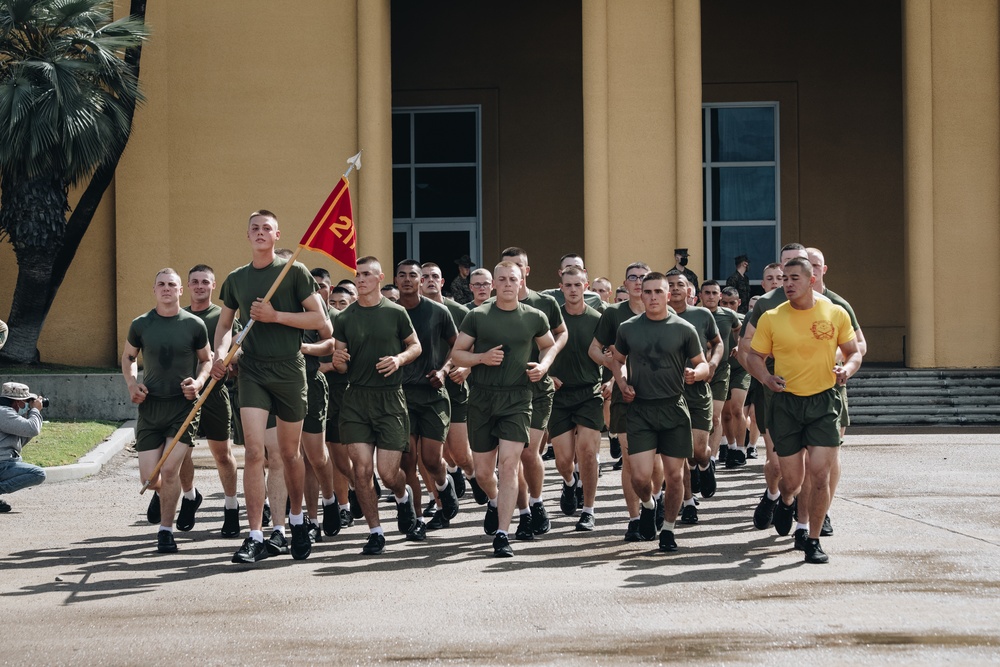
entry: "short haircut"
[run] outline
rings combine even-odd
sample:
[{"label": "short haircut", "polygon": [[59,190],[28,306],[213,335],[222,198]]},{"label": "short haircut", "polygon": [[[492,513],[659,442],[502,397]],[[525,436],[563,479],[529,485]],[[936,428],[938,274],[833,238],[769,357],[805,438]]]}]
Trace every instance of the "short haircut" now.
[{"label": "short haircut", "polygon": [[808,271],[810,275],[812,275],[813,269],[812,265],[807,258],[799,257],[794,257],[785,262],[784,268],[789,268],[795,266],[797,266]]},{"label": "short haircut", "polygon": [[420,262],[414,259],[404,259],[397,263],[395,267],[397,274],[402,266],[413,266],[417,268],[418,272],[422,268]]},{"label": "short haircut", "polygon": [[527,263],[527,254],[525,250],[519,247],[512,246],[503,250],[501,254],[501,258],[508,257],[518,257],[523,256],[525,259],[525,263]]},{"label": "short haircut", "polygon": [[586,270],[580,268],[575,266],[570,266],[565,269],[562,274],[563,277],[568,276],[582,276],[585,282],[587,279],[587,274]]},{"label": "short haircut", "polygon": [[[519,266],[511,261],[504,260],[495,265],[494,273],[498,272],[499,268],[512,268],[516,270],[522,279],[524,278],[523,274]],[[517,256],[515,255],[509,255],[512,256]]]},{"label": "short haircut", "polygon": [[331,289],[331,295],[336,294],[345,294],[349,296],[353,296],[351,290],[342,285],[339,285]]},{"label": "short haircut", "polygon": [[722,289],[722,294],[727,296],[731,298],[735,298],[740,299],[739,291],[734,287],[728,286]]},{"label": "short haircut", "polygon": [[601,276],[594,279],[592,283],[594,285],[601,283],[607,284],[609,289],[612,287],[611,281],[605,277]]},{"label": "short haircut", "polygon": [[276,214],[266,209],[260,209],[251,213],[248,218],[248,227],[251,220],[255,217],[262,217],[269,218],[277,225],[279,224],[277,219]]},{"label": "short haircut", "polygon": [[356,286],[355,282],[353,280],[347,279],[341,279],[337,284],[338,288],[340,286],[347,285]]},{"label": "short haircut", "polygon": [[778,269],[782,269],[782,265],[776,261],[765,266],[763,270],[762,274],[766,274],[769,270]]},{"label": "short haircut", "polygon": [[160,270],[155,274],[154,279],[154,286],[157,278],[162,274],[167,273],[175,275],[180,279],[178,272],[174,269],[170,267],[165,267]]},{"label": "short haircut", "polygon": [[796,242],[792,242],[785,245],[780,249],[779,256],[787,251],[800,250],[805,251],[805,247],[801,244]]},{"label": "short haircut", "polygon": [[650,271],[650,267],[644,262],[637,261],[628,265],[625,270],[625,276],[627,277],[630,271],[635,268],[642,269],[646,271]]},{"label": "short haircut", "polygon": [[191,274],[197,272],[205,272],[210,273],[214,276],[215,274],[214,269],[210,266],[206,264],[197,264],[189,270],[188,274],[189,278]]},{"label": "short haircut", "polygon": [[615,294],[628,294],[628,290],[625,286],[620,286],[615,290]]},{"label": "short haircut", "polygon": [[661,275],[666,278],[680,278],[686,283],[684,284],[691,285],[686,276],[683,272],[676,269],[672,269]]},{"label": "short haircut", "polygon": [[314,278],[323,279],[328,279],[332,277],[330,273],[327,269],[320,267],[312,268],[310,272]]},{"label": "short haircut", "polygon": [[474,270],[470,273],[470,279],[475,276],[484,276],[489,278],[489,280],[492,280],[492,274],[486,269],[481,267]]},{"label": "short haircut", "polygon": [[433,262],[426,262],[418,266],[422,269],[433,269],[435,268],[441,271],[441,269],[439,265]]},{"label": "short haircut", "polygon": [[387,284],[387,285],[382,286],[380,290],[381,292],[385,292],[398,291],[398,287],[397,289],[396,286],[391,284]]},{"label": "short haircut", "polygon": [[672,271],[665,274],[658,272],[650,272],[644,277],[642,281],[643,285],[649,281],[658,281],[666,279],[671,273],[683,275],[676,271]]},{"label": "short haircut", "polygon": [[376,257],[372,256],[365,256],[356,260],[356,265],[359,266],[365,264],[373,265],[378,267],[378,272],[382,274],[382,269],[380,261]]},{"label": "short haircut", "polygon": [[721,291],[721,285],[717,280],[711,279],[710,280],[706,280],[702,282],[701,287],[702,291],[705,287],[712,286],[720,287]]}]

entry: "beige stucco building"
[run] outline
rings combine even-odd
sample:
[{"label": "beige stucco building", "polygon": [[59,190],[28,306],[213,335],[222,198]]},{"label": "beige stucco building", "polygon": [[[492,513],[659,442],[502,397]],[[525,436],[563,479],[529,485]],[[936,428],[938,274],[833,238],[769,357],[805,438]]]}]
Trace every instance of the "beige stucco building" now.
[{"label": "beige stucco building", "polygon": [[[625,264],[638,258],[661,270],[673,265],[673,248],[689,247],[695,273],[726,279],[735,254],[750,253],[754,280],[783,243],[798,241],[825,250],[829,286],[852,302],[869,341],[869,360],[919,367],[1000,365],[1000,163],[1000,27],[996,0],[847,0],[835,3],[717,0],[550,0],[546,2],[391,2],[387,0],[308,0],[291,4],[252,0],[151,0],[146,11],[154,35],[142,53],[141,78],[148,101],[136,115],[135,131],[116,177],[54,305],[39,345],[44,362],[115,365],[130,320],[151,307],[154,271],[209,262],[221,277],[249,259],[244,233],[247,213],[261,207],[278,212],[286,245],[294,246],[353,153],[364,148],[363,170],[351,176],[360,254],[438,261],[449,275],[462,252],[490,267],[505,246],[520,245],[529,252],[532,288],[553,287],[560,254],[580,252],[592,273],[620,281]],[[8,312],[16,271],[12,249],[0,246],[0,312]],[[306,265],[328,267],[337,279],[349,274],[322,255],[306,254]]]}]

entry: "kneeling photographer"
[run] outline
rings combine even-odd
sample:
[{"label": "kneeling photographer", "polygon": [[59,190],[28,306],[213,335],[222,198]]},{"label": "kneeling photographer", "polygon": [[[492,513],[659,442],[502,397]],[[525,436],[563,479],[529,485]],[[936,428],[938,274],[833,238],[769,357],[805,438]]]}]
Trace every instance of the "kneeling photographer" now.
[{"label": "kneeling photographer", "polygon": [[[41,409],[46,400],[29,392],[28,386],[20,383],[10,382],[3,384],[0,390],[0,495],[12,493],[21,489],[40,484],[45,480],[44,468],[22,462],[21,451],[24,444],[40,433],[42,425]],[[12,508],[0,497],[0,512],[9,512]]]}]

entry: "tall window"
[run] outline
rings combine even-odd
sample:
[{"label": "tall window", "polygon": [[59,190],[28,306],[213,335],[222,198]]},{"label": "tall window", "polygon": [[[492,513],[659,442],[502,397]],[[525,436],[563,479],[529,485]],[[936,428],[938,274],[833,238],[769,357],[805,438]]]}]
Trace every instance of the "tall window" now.
[{"label": "tall window", "polygon": [[763,266],[777,260],[780,235],[778,123],[778,104],[774,102],[760,103],[708,104],[703,106],[704,237],[707,276],[723,281],[735,270],[734,257],[747,254],[750,262],[752,283],[758,284]]},{"label": "tall window", "polygon": [[455,260],[467,253],[475,263],[480,264],[481,212],[481,173],[480,106],[466,106],[395,108],[392,113],[393,217],[394,262],[410,257],[423,262],[431,261],[440,265],[447,285],[457,273]]}]

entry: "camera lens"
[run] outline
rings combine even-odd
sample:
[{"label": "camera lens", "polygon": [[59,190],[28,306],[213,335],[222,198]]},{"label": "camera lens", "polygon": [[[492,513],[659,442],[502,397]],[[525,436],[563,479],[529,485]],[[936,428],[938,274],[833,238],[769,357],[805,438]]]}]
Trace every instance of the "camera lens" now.
[{"label": "camera lens", "polygon": [[50,400],[46,397],[40,397],[41,402],[43,408],[48,408]]}]

